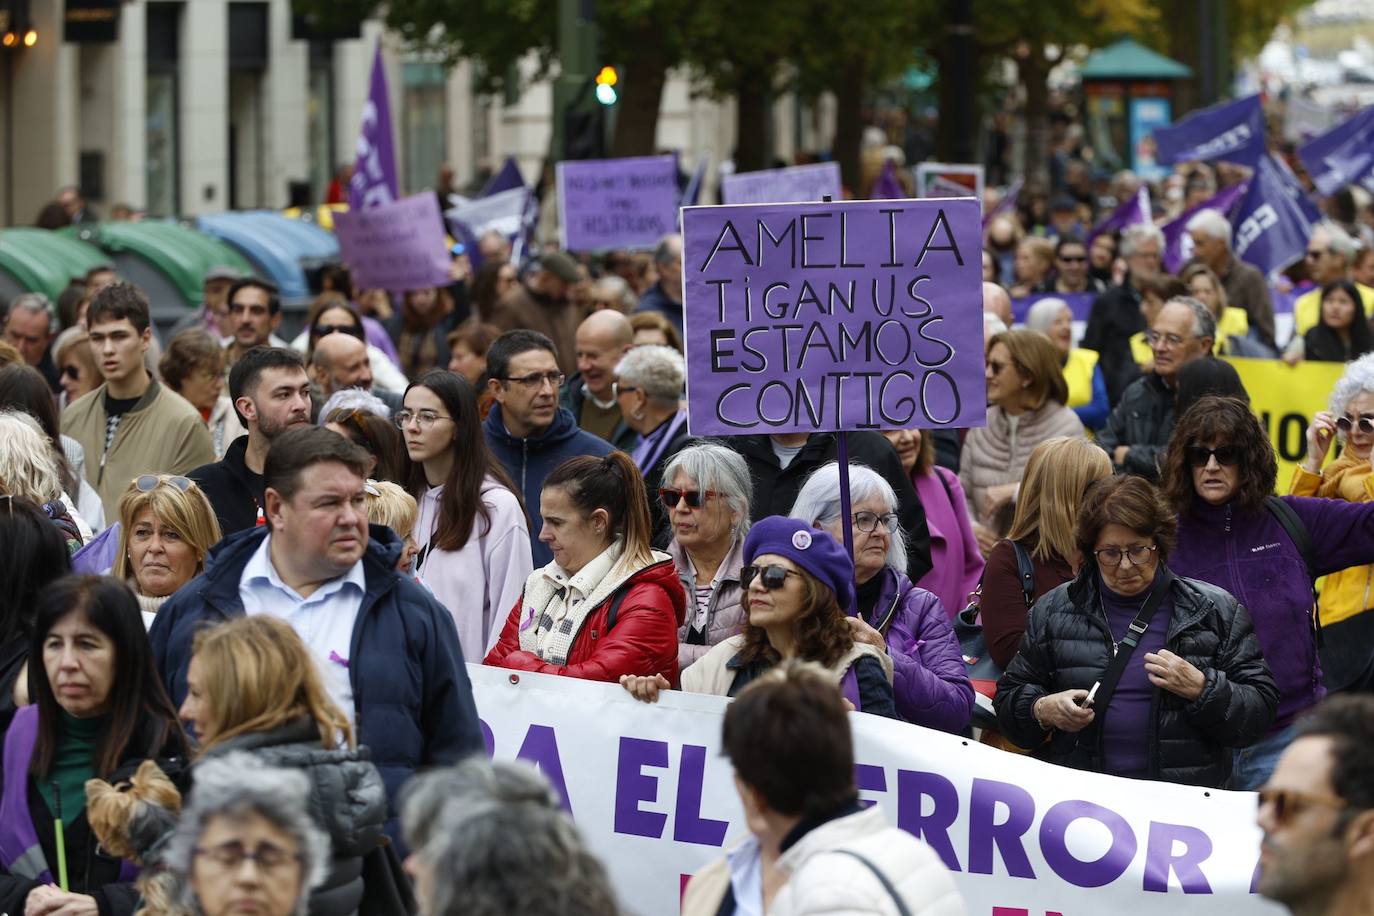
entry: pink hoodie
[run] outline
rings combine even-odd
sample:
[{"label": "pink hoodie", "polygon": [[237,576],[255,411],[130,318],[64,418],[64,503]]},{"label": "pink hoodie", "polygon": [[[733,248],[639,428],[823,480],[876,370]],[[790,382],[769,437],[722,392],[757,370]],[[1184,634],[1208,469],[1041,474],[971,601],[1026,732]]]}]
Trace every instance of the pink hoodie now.
[{"label": "pink hoodie", "polygon": [[951,619],[967,606],[969,595],[977,586],[985,565],[968,514],[965,495],[957,475],[943,467],[935,466],[923,476],[913,476],[913,484],[924,508],[930,536],[932,569],[916,584],[938,596]]}]

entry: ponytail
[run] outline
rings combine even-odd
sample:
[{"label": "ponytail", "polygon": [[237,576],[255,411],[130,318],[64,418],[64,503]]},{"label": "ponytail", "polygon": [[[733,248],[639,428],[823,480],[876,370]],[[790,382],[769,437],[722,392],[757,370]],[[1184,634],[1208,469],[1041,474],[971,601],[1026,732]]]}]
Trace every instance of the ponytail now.
[{"label": "ponytail", "polygon": [[600,508],[608,514],[612,536],[624,539],[622,559],[642,563],[648,563],[652,557],[650,513],[644,480],[633,460],[625,452],[617,450],[604,457],[580,456],[566,461],[553,470],[544,482],[544,487],[558,487],[564,489],[572,503],[582,512],[589,515]]}]

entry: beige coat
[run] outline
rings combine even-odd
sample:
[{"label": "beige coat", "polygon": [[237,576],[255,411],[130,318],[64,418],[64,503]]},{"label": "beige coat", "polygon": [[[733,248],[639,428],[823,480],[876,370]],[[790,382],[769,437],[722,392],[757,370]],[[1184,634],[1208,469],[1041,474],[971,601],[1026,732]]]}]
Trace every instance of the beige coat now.
[{"label": "beige coat", "polygon": [[969,429],[960,457],[959,479],[967,498],[971,517],[985,524],[990,520],[987,492],[991,487],[1009,483],[1019,483],[1030,454],[1036,446],[1055,436],[1084,436],[1083,424],[1072,410],[1055,401],[1049,400],[1039,408],[1021,413],[1015,421],[998,406],[988,407],[987,426]]}]

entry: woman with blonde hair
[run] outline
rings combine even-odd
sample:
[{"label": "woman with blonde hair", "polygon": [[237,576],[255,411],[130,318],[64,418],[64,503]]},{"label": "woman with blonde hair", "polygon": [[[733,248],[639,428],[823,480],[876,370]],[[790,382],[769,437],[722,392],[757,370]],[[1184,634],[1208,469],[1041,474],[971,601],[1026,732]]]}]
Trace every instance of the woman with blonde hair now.
[{"label": "woman with blonde hair", "polygon": [[970,512],[975,521],[975,533],[985,556],[998,540],[993,521],[1006,504],[1016,502],[1019,483],[1031,452],[1041,443],[1056,436],[1084,436],[1084,427],[1076,414],[1066,406],[1069,392],[1060,363],[1060,352],[1045,334],[1027,330],[1010,330],[991,337],[986,352],[986,371],[988,407],[986,426],[969,430],[960,458],[960,481],[968,499]]},{"label": "woman with blonde hair", "polygon": [[[1022,491],[1007,539],[998,542],[988,556],[983,578],[980,608],[988,654],[1003,669],[1017,653],[1029,608],[1039,597],[1059,585],[1072,580],[1082,561],[1075,542],[1075,525],[1084,494],[1093,482],[1111,476],[1112,466],[1104,451],[1086,440],[1078,437],[1055,437],[1040,444],[1030,455],[1022,482]],[[1030,582],[1023,580],[1017,555],[1018,549],[1029,562],[1032,573]]]},{"label": "woman with blonde hair", "polygon": [[189,689],[179,715],[194,728],[201,745],[196,765],[237,752],[249,752],[269,766],[303,771],[310,780],[309,812],[316,825],[329,835],[332,858],[328,879],[311,893],[309,912],[314,916],[379,912],[364,899],[363,857],[379,847],[388,806],[382,779],[363,748],[355,748],[353,727],[347,714],[333,702],[311,654],[289,623],[268,614],[237,618],[196,634],[187,676]]},{"label": "woman with blonde hair", "polygon": [[1212,312],[1217,322],[1214,351],[1218,355],[1265,357],[1269,355],[1256,351],[1253,345],[1248,345],[1249,325],[1248,314],[1244,309],[1230,306],[1225,287],[1215,272],[1205,264],[1197,262],[1185,268],[1180,275],[1180,279],[1187,288],[1187,293],[1202,302]]},{"label": "woman with blonde hair", "polygon": [[112,576],[129,582],[138,600],[145,624],[150,627],[159,608],[175,592],[202,571],[210,548],[220,540],[221,532],[215,513],[206,496],[194,482],[183,476],[147,474],[133,480],[120,499],[119,544],[111,571]]},{"label": "woman with blonde hair", "polygon": [[0,410],[0,494],[26,499],[41,507],[43,511],[63,532],[70,553],[74,553],[93,535],[90,528],[76,510],[74,501],[64,490],[56,452],[37,421],[27,413],[14,410]]}]

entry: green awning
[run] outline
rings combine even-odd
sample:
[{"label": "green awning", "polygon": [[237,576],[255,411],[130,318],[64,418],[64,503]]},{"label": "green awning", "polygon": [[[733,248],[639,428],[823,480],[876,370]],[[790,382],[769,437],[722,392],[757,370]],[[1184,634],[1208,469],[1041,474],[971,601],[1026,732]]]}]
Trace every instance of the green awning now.
[{"label": "green awning", "polygon": [[[61,231],[94,245],[114,258],[120,275],[144,287],[156,307],[163,291],[155,288],[160,286],[174,293],[182,305],[192,306],[200,304],[204,277],[209,268],[220,265],[234,267],[246,275],[256,274],[251,264],[233,247],[191,227],[168,221],[143,221],[139,222],[109,222],[69,227]],[[145,269],[150,268],[165,282],[157,283]]]},{"label": "green awning", "polygon": [[1194,72],[1188,67],[1156,52],[1129,38],[1124,38],[1109,46],[1092,52],[1079,70],[1080,77],[1085,80],[1175,80],[1192,78]]},{"label": "green awning", "polygon": [[23,292],[40,292],[54,302],[72,279],[83,278],[91,267],[109,263],[110,259],[95,247],[62,234],[35,228],[11,228],[0,231],[0,286],[7,297]]}]

